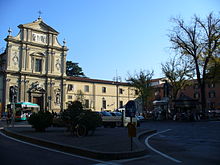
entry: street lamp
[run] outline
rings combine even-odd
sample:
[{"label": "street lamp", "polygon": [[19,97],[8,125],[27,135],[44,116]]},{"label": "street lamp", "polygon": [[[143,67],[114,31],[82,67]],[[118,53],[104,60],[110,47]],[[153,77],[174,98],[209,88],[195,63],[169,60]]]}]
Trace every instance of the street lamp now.
[{"label": "street lamp", "polygon": [[[106,108],[106,104],[104,96],[102,99],[102,106],[101,111],[105,109]],[[104,106],[104,104],[105,104],[105,105]]]},{"label": "street lamp", "polygon": [[116,106],[117,110],[119,108],[118,104],[119,100],[119,96],[118,91],[119,82],[121,82],[121,78],[119,75],[118,77],[116,73],[116,77],[114,77],[113,85],[114,84],[116,84],[116,102],[117,108]]}]

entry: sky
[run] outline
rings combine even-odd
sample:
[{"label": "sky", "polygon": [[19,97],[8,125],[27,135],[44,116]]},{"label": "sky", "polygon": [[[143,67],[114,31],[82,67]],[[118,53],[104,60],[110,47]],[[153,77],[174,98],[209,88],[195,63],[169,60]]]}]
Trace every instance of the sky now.
[{"label": "sky", "polygon": [[58,40],[62,44],[64,39],[69,50],[67,54],[67,59],[72,61],[78,63],[87,77],[95,79],[112,80],[119,75],[124,82],[128,76],[145,70],[154,71],[154,78],[164,77],[161,70],[161,64],[167,61],[175,53],[170,49],[171,45],[168,36],[174,24],[170,20],[175,17],[180,17],[189,23],[191,19],[195,14],[204,19],[210,12],[219,13],[220,9],[220,0],[61,0],[0,0],[0,18],[1,22],[0,29],[0,51],[6,47],[6,42],[3,40],[7,37],[9,26],[12,30],[12,36],[16,36],[19,31],[18,25],[32,22],[38,18],[38,11],[42,12],[41,16],[44,22],[59,32]]}]

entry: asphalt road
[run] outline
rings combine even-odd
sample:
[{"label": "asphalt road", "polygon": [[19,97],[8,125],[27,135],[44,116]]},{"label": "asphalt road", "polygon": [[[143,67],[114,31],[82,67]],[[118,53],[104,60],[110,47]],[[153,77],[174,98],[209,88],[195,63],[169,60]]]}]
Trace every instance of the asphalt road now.
[{"label": "asphalt road", "polygon": [[[91,159],[87,159],[82,157],[73,156],[44,149],[21,143],[6,137],[0,135],[0,164],[3,165],[22,164],[35,165],[57,164],[68,165],[81,164],[79,165],[90,164],[95,164],[97,165],[106,164],[119,165],[117,164],[131,165],[135,164],[136,165],[148,164],[149,165],[171,165],[175,164],[188,165],[193,165],[197,164],[204,165],[220,165],[220,122],[166,122],[147,122],[142,124],[141,127],[148,129],[157,129],[159,133],[154,135],[147,140],[148,144],[155,150],[159,152],[157,153],[154,151],[150,150],[150,153],[144,157],[138,158],[104,162]],[[143,137],[140,141],[144,144],[147,137]],[[164,155],[169,157],[171,158],[164,157]],[[164,131],[163,134],[159,132]],[[173,161],[178,160],[179,162]]]},{"label": "asphalt road", "polygon": [[37,147],[22,143],[8,138],[1,135],[0,136],[0,164],[3,165],[55,165],[81,165],[94,164],[101,163],[94,160],[92,160],[75,156],[73,156],[57,152],[51,151]]}]

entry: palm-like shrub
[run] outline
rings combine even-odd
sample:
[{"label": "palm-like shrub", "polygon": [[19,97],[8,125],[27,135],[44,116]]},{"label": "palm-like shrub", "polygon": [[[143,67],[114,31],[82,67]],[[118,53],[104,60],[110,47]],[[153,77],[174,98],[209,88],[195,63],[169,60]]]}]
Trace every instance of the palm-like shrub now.
[{"label": "palm-like shrub", "polygon": [[64,110],[61,114],[61,118],[64,122],[65,123],[67,128],[69,129],[70,127],[73,128],[77,125],[77,124],[82,125],[86,128],[87,134],[91,129],[92,133],[98,126],[101,126],[102,120],[101,122],[101,117],[96,113],[93,112],[89,110],[83,110],[83,106],[82,106],[81,102],[77,101],[73,101],[68,107],[68,109]]}]

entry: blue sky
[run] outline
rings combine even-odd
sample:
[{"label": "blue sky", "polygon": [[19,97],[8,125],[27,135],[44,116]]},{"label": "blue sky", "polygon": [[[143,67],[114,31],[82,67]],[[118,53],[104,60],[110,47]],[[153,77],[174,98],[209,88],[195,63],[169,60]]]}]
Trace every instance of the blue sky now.
[{"label": "blue sky", "polygon": [[128,77],[128,73],[133,74],[142,70],[154,70],[154,78],[158,78],[163,76],[161,69],[161,63],[166,62],[172,53],[169,48],[171,45],[167,36],[173,24],[170,21],[171,18],[181,16],[187,23],[194,14],[204,18],[211,12],[218,13],[220,10],[220,0],[64,0],[60,1],[56,0],[0,0],[0,18],[1,22],[0,31],[0,48],[7,46],[4,40],[8,34],[9,27],[13,30],[12,35],[15,36],[19,33],[18,25],[32,22],[38,18],[38,11],[42,10],[42,19],[49,25],[61,33],[58,38],[61,44],[65,37],[69,49],[67,59],[79,63],[86,75],[91,78],[108,80],[112,80],[116,75],[121,76],[123,81]]}]

